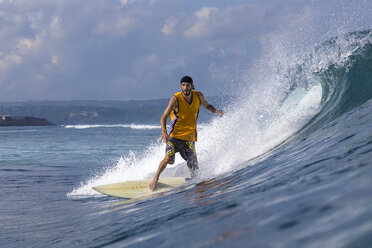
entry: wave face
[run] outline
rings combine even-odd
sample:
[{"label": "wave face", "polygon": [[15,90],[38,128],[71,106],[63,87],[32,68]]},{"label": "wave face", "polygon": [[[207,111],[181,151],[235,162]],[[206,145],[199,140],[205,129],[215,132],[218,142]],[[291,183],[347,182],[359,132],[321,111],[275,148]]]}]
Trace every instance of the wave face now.
[{"label": "wave face", "polygon": [[[315,48],[313,54],[308,57],[307,65],[298,67],[297,70],[304,70],[303,67],[310,67],[311,76],[310,74],[311,81],[319,82],[321,84],[323,93],[321,102],[322,106],[321,111],[315,116],[312,119],[302,131],[308,134],[309,130],[315,130],[321,128],[324,124],[333,120],[347,112],[367,102],[372,96],[372,34],[370,29],[365,31],[350,33],[344,36],[334,38],[326,42]],[[292,87],[297,87],[295,82]]]},{"label": "wave face", "polygon": [[[371,29],[338,36],[298,55],[290,55],[286,50],[271,46],[265,56],[244,75],[241,95],[233,99],[230,105],[225,108],[225,116],[199,126],[197,149],[200,168],[197,179],[166,194],[147,200],[128,203],[100,195],[90,188],[94,186],[122,181],[152,178],[160,161],[164,156],[164,145],[157,139],[157,130],[134,130],[130,126],[119,129],[115,126],[98,126],[71,127],[88,129],[83,131],[63,128],[63,132],[92,137],[97,142],[111,133],[107,142],[123,142],[123,138],[113,139],[125,130],[129,149],[134,149],[132,143],[144,142],[140,149],[129,153],[92,176],[68,193],[68,197],[78,202],[78,223],[73,231],[88,236],[83,246],[151,247],[155,244],[166,247],[188,246],[209,247],[217,245],[231,247],[371,247],[372,188],[372,40]],[[184,161],[177,155],[175,164],[167,167],[162,176],[188,176],[188,171]],[[64,239],[67,246],[81,241],[79,236],[73,239]],[[96,214],[85,214],[92,209]],[[101,223],[98,227],[91,223]],[[153,143],[147,146],[150,139]]]}]

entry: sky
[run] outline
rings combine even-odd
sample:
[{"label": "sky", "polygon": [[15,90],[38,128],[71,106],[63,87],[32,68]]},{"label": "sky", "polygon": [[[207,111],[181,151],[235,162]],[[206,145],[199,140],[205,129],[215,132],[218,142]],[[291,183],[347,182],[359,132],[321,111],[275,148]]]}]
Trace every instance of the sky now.
[{"label": "sky", "polygon": [[168,98],[179,89],[179,79],[186,74],[193,77],[196,89],[201,91],[206,95],[217,95],[234,93],[235,85],[250,84],[243,77],[250,67],[257,66],[256,62],[276,43],[286,43],[286,47],[298,52],[341,33],[372,28],[372,0],[260,0],[203,0],[11,0],[0,0],[0,102],[13,101],[46,100],[116,100]]}]

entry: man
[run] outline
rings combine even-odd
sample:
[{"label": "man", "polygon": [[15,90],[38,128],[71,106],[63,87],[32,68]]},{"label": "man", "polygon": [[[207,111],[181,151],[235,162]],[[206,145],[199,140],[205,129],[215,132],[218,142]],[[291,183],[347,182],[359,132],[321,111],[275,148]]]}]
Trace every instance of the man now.
[{"label": "man", "polygon": [[[191,174],[191,178],[195,177],[195,170],[198,169],[198,165],[195,147],[195,143],[197,140],[197,131],[196,127],[198,114],[200,109],[200,105],[202,105],[208,110],[213,113],[217,113],[221,118],[223,114],[223,110],[218,110],[207,102],[204,96],[201,92],[195,91],[192,78],[188,76],[184,76],[180,82],[181,91],[173,95],[160,120],[162,129],[162,139],[165,144],[166,142],[166,154],[164,158],[160,163],[157,172],[149,186],[150,190],[154,190],[161,174],[168,164],[173,164],[175,160],[175,153],[179,152],[182,158],[187,161],[187,165]],[[171,125],[168,135],[166,128],[166,121],[170,114],[171,116]]]}]

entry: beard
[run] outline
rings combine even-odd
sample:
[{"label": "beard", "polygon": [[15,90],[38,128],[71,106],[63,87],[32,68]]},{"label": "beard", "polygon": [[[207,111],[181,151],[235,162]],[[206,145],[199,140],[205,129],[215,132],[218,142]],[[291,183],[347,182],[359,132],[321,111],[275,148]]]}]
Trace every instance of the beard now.
[{"label": "beard", "polygon": [[184,95],[188,96],[189,94],[190,96],[191,90],[185,90],[183,91]]}]

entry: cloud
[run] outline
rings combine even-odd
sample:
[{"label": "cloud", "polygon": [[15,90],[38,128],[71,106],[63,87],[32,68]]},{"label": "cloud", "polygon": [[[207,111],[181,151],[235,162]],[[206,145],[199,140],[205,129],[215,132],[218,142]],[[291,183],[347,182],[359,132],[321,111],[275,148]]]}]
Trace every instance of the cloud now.
[{"label": "cloud", "polygon": [[40,36],[38,36],[34,39],[22,38],[20,38],[11,50],[5,56],[3,52],[1,58],[0,56],[0,70],[5,74],[7,70],[13,66],[18,65],[22,63],[25,56],[26,57],[29,53],[34,52],[36,52],[40,47],[42,43],[42,40]]},{"label": "cloud", "polygon": [[37,36],[36,38],[32,40],[27,38],[23,38],[19,40],[15,47],[15,49],[16,53],[21,54],[28,54],[29,52],[37,50],[40,46],[42,41],[40,36]]},{"label": "cloud", "polygon": [[130,1],[128,0],[120,0],[121,6],[124,6],[130,3]]},{"label": "cloud", "polygon": [[105,34],[119,36],[124,36],[126,33],[135,28],[136,24],[136,20],[134,18],[128,17],[119,17],[115,19],[102,20],[99,24],[98,22],[97,26],[93,29],[93,33],[96,34],[104,35]]},{"label": "cloud", "polygon": [[158,62],[158,56],[155,54],[151,54],[149,55],[148,55],[146,60],[148,61],[146,62],[153,64],[157,62]]},{"label": "cloud", "polygon": [[10,67],[14,65],[20,64],[22,62],[22,58],[19,55],[15,54],[10,54],[6,56],[4,56],[4,58],[0,60],[0,70],[4,73]]},{"label": "cloud", "polygon": [[58,40],[62,38],[64,34],[63,33],[63,28],[61,23],[61,19],[60,16],[56,16],[54,17],[53,17],[49,27],[49,34],[51,39]]},{"label": "cloud", "polygon": [[[358,18],[349,18],[348,21],[361,20],[354,26],[367,25],[371,23],[366,2],[352,0],[347,9],[343,9],[338,4],[340,0],[321,1],[289,0],[249,1],[224,1],[220,0],[206,1],[166,0],[161,1],[135,0],[97,1],[81,0],[48,1],[44,0],[0,1],[0,90],[6,97],[0,100],[65,99],[157,98],[166,96],[176,88],[174,83],[184,74],[191,74],[198,82],[198,88],[208,89],[208,94],[215,94],[218,87],[209,87],[212,80],[215,86],[218,80],[225,81],[236,74],[251,61],[261,55],[263,44],[269,46],[277,40],[292,45],[294,36],[302,46],[302,33],[289,31],[288,39],[282,39],[283,30],[294,20],[304,28],[303,32],[311,31],[311,35],[322,30],[329,30],[329,26],[337,26],[337,20],[343,20],[342,11],[348,12],[351,7]],[[334,11],[339,17],[332,25],[318,25]],[[324,18],[320,20],[312,20],[313,9],[318,10]],[[161,82],[156,90],[149,91],[143,90],[153,85],[154,81]]]},{"label": "cloud", "polygon": [[200,20],[208,20],[210,16],[213,12],[218,12],[218,8],[214,7],[211,7],[205,6],[203,7],[199,10],[194,13],[195,16]]},{"label": "cloud", "polygon": [[198,11],[194,12],[195,20],[183,33],[186,38],[193,39],[213,39],[217,38],[220,39],[246,36],[247,34],[252,33],[266,26],[265,9],[259,5],[249,4],[244,4],[239,6],[229,7],[225,9],[216,9],[218,8],[204,6]]},{"label": "cloud", "polygon": [[58,56],[52,56],[51,61],[51,63],[57,65],[59,63],[59,59]]},{"label": "cloud", "polygon": [[166,20],[166,22],[162,29],[161,28],[161,32],[165,34],[167,36],[169,36],[172,32],[173,34],[174,29],[176,26],[178,22],[175,18],[171,18],[171,19]]},{"label": "cloud", "polygon": [[[2,18],[7,20],[4,26],[0,26],[0,41],[4,41],[1,49],[3,54],[0,58],[0,64],[2,84],[13,85],[11,93],[22,92],[16,88],[26,88],[26,84],[39,86],[40,98],[45,98],[41,95],[48,90],[52,91],[47,97],[69,98],[73,97],[92,98],[102,95],[102,91],[117,96],[110,88],[118,89],[120,77],[139,84],[134,88],[135,83],[124,84],[134,89],[124,91],[123,97],[154,97],[160,97],[164,89],[157,92],[134,91],[146,85],[152,85],[154,80],[168,82],[186,73],[195,75],[201,79],[199,86],[207,85],[216,70],[228,75],[228,68],[224,64],[233,57],[247,54],[247,50],[244,46],[250,38],[246,31],[253,30],[256,24],[249,21],[254,20],[262,24],[262,15],[257,5],[217,6],[203,6],[203,3],[188,3],[189,7],[185,8],[173,0],[163,2],[138,0],[98,1],[78,1],[68,0],[60,2],[50,2],[43,0],[31,0],[26,2],[22,1],[7,2],[0,16],[0,23]],[[18,97],[28,99],[37,95],[29,96],[24,92]],[[166,89],[169,84],[165,83],[160,86]],[[40,80],[49,84],[40,84]]]}]

